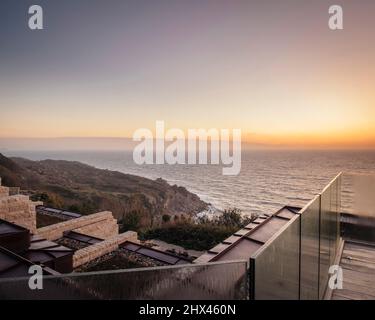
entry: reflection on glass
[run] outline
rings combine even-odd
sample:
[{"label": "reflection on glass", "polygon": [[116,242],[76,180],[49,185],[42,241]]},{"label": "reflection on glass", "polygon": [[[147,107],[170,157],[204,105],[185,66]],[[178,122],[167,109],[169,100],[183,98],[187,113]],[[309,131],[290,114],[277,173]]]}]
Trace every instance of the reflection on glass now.
[{"label": "reflection on glass", "polygon": [[340,196],[339,191],[341,188],[341,174],[336,179],[331,182],[323,191],[321,195],[320,226],[320,274],[319,297],[321,300],[324,296],[329,276],[329,267],[334,264],[335,259],[339,242],[340,230],[340,208],[339,204],[340,202],[339,198]]},{"label": "reflection on glass", "polygon": [[45,277],[43,284],[43,290],[30,290],[28,286],[28,279],[15,279],[11,281],[0,280],[0,299],[114,299],[118,300],[127,299],[144,299],[148,300],[159,299],[211,299],[215,300],[226,299],[246,299],[248,295],[247,280],[247,264],[244,260],[236,262],[214,263],[202,265],[184,265],[178,266],[114,271],[66,275],[55,277]]},{"label": "reflection on glass", "polygon": [[253,258],[252,266],[254,269],[254,297],[256,300],[271,299],[299,299],[299,245],[300,223],[300,216],[296,215],[281,231],[276,237],[271,239]]},{"label": "reflection on glass", "polygon": [[301,215],[301,254],[300,299],[306,300],[309,299],[318,299],[319,289],[319,232],[320,196],[317,196],[302,210]]}]

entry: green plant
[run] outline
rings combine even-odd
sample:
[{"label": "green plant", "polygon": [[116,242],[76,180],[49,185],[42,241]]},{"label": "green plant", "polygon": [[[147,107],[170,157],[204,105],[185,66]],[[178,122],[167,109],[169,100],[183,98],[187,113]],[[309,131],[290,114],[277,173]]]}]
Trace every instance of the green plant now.
[{"label": "green plant", "polygon": [[53,207],[58,208],[63,208],[63,201],[60,196],[54,193],[50,192],[40,192],[32,195],[30,198],[33,201],[41,201],[45,204],[44,205]]},{"label": "green plant", "polygon": [[210,223],[206,224],[199,224],[188,222],[177,222],[179,223],[169,224],[158,228],[150,229],[141,234],[142,239],[157,239],[178,245],[180,245],[186,249],[203,250],[208,250],[233,233],[237,230],[237,228],[229,227]]},{"label": "green plant", "polygon": [[122,232],[130,230],[137,231],[139,228],[141,219],[139,211],[131,211],[131,212],[124,214],[123,217],[120,222],[121,226],[121,230]]},{"label": "green plant", "polygon": [[162,217],[163,224],[164,223],[168,223],[171,219],[170,215],[166,214],[165,213]]},{"label": "green plant", "polygon": [[221,225],[234,226],[238,227],[242,227],[242,221],[241,210],[236,208],[232,208],[224,210],[223,214],[218,217],[218,219],[217,223]]}]

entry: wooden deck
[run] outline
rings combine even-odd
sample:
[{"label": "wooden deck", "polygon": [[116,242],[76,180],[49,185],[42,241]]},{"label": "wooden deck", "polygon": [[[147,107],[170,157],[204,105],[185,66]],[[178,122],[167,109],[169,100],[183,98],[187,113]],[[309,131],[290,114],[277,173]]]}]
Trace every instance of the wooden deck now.
[{"label": "wooden deck", "polygon": [[337,289],[333,291],[332,300],[375,300],[375,246],[346,241],[344,247],[340,263],[340,265],[343,269],[343,289]]}]

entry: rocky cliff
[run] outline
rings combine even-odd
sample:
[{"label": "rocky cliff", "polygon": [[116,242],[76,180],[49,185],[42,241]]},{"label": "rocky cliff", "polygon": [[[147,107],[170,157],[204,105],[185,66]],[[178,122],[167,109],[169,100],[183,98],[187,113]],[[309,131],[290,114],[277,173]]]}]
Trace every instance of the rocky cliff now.
[{"label": "rocky cliff", "polygon": [[119,220],[131,212],[138,212],[142,225],[147,226],[159,221],[161,216],[166,214],[171,216],[192,215],[207,208],[207,203],[203,202],[198,196],[181,187],[174,185],[170,185],[162,179],[152,180],[141,177],[108,170],[99,169],[77,162],[49,160],[39,161],[33,161],[21,158],[8,158],[0,154],[0,176],[3,180],[3,185],[14,186],[21,186],[21,189],[26,190],[32,194],[35,199],[45,201],[47,205],[56,206],[64,209],[73,210],[86,214],[101,210],[110,210]]}]

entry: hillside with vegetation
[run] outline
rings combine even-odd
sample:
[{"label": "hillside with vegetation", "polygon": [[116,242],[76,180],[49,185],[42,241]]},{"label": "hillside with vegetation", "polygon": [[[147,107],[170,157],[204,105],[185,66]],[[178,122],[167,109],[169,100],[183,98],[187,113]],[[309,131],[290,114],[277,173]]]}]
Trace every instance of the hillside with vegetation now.
[{"label": "hillside with vegetation", "polygon": [[162,223],[163,219],[171,219],[191,216],[206,209],[208,204],[204,202],[196,195],[188,191],[183,187],[168,184],[165,180],[161,179],[152,180],[137,176],[114,171],[98,169],[78,162],[54,160],[33,161],[21,158],[8,158],[0,153],[0,175],[4,185],[18,187],[30,194],[32,199],[44,201],[45,205],[87,214],[103,210],[110,210],[118,220],[128,221],[135,217],[139,227],[154,227]]}]

